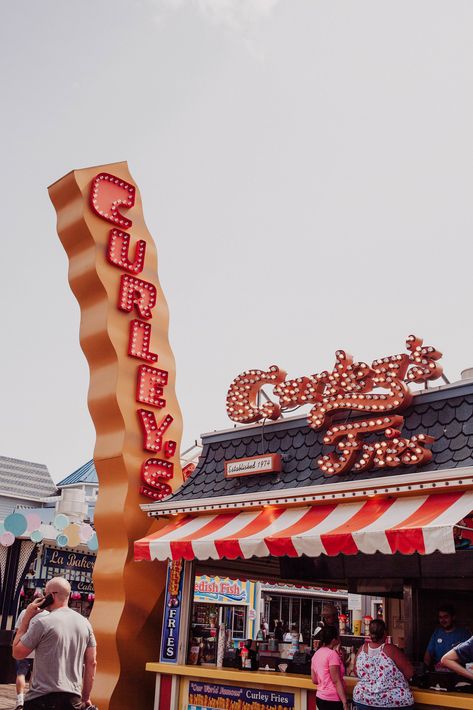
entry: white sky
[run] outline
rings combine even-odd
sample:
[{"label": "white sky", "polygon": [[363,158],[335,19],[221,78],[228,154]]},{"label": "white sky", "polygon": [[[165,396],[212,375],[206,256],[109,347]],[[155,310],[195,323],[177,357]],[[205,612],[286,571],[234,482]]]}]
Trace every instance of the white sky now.
[{"label": "white sky", "polygon": [[71,169],[126,159],[143,195],[146,220],[158,246],[160,277],[171,311],[171,341],[177,361],[178,392],[185,422],[183,448],[202,432],[231,425],[225,414],[225,395],[230,382],[242,369],[278,364],[295,377],[329,368],[340,346],[364,361],[403,350],[405,337],[413,331],[444,352],[445,371],[452,381],[473,362],[471,263],[473,222],[473,3],[468,0],[180,0],[83,0],[73,3],[56,0],[3,3],[0,27],[3,228],[1,293],[0,454],[47,463],[56,481],[92,457],[95,435],[86,405],[88,369],[78,342],[79,310],[67,283],[67,260],[55,230],[55,216],[46,187]]}]

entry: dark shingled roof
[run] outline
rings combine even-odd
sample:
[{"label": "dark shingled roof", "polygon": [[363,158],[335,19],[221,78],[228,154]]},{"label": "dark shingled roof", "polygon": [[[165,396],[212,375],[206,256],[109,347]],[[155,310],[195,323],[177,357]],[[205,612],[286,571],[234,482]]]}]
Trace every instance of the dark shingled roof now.
[{"label": "dark shingled roof", "polygon": [[17,459],[0,456],[0,495],[6,495],[28,500],[35,500],[56,494],[56,486],[53,481],[46,465]]},{"label": "dark shingled roof", "polygon": [[91,460],[69,475],[57,484],[59,488],[70,485],[79,483],[94,484],[98,484],[98,478],[94,462],[95,461]]},{"label": "dark shingled roof", "polygon": [[[197,468],[181,488],[168,498],[167,502],[272,491],[312,485],[316,486],[358,480],[416,472],[418,470],[437,470],[473,466],[473,382],[470,381],[416,395],[412,406],[402,413],[406,420],[401,435],[407,438],[415,434],[429,434],[436,439],[430,447],[434,455],[431,462],[421,467],[412,466],[340,475],[328,477],[317,467],[317,460],[321,454],[333,451],[333,447],[326,447],[322,442],[324,431],[316,431],[308,427],[305,416],[268,424],[264,428],[260,426],[235,428],[229,431],[202,436],[203,449]],[[270,474],[228,479],[224,478],[224,461],[277,452],[283,454],[283,471],[280,475]]]}]

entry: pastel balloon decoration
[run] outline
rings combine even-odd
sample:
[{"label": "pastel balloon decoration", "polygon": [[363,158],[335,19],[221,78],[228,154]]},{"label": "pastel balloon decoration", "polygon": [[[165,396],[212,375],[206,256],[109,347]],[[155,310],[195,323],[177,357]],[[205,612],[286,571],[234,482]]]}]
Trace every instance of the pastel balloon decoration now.
[{"label": "pastel balloon decoration", "polygon": [[30,538],[33,542],[38,543],[42,541],[43,539],[43,535],[41,531],[39,530],[35,530],[30,534]]},{"label": "pastel balloon decoration", "polygon": [[8,531],[3,533],[0,537],[0,544],[5,545],[3,546],[8,547],[13,544],[15,540],[15,536],[12,532]]},{"label": "pastel balloon decoration", "polygon": [[41,516],[36,513],[27,513],[25,517],[27,521],[27,532],[31,533],[33,531],[38,530],[41,524]]},{"label": "pastel balloon decoration", "polygon": [[67,516],[63,514],[59,514],[55,516],[54,521],[54,527],[59,530],[63,530],[68,526],[70,522],[68,516]]},{"label": "pastel balloon decoration", "polygon": [[80,543],[80,530],[79,525],[75,524],[70,524],[63,530],[63,534],[68,537],[68,546],[73,547],[77,547]]},{"label": "pastel balloon decoration", "polygon": [[23,514],[19,513],[12,513],[5,518],[4,522],[4,526],[5,530],[11,532],[13,535],[18,537],[24,534],[27,528],[27,519]]},{"label": "pastel balloon decoration", "polygon": [[69,541],[68,536],[63,534],[61,534],[56,537],[56,542],[58,546],[63,547],[67,546]]},{"label": "pastel balloon decoration", "polygon": [[80,534],[79,532],[81,542],[88,542],[94,534],[94,530],[91,525],[87,523],[83,523],[80,528]]},{"label": "pastel balloon decoration", "polygon": [[94,533],[87,543],[90,550],[93,551],[97,551],[98,549],[98,539],[96,533]]}]

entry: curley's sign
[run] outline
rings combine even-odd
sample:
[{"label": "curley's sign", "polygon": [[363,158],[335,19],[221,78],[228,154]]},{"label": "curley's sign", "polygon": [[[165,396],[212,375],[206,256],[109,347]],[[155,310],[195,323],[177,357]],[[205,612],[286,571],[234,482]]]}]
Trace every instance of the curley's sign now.
[{"label": "curley's sign", "polygon": [[156,603],[165,581],[164,565],[143,566],[134,564],[132,550],[134,541],[157,529],[160,523],[151,523],[140,507],[144,496],[157,501],[183,483],[179,454],[183,426],[175,389],[175,363],[168,337],[168,308],[159,280],[156,247],[144,219],[140,191],[124,162],[72,171],[51,186],[49,192],[57,213],[59,235],[69,257],[69,281],[81,307],[80,341],[90,366],[89,406],[97,434],[94,457],[100,485],[95,521],[100,547],[94,569],[94,585],[97,595],[92,613],[99,647],[108,649],[100,657],[94,689],[94,699],[102,710],[117,710],[122,707],[124,697],[133,697],[136,708],[149,706],[154,683],[145,670],[145,664],[155,651],[156,630],[163,618]]},{"label": "curley's sign", "polygon": [[[90,204],[94,212],[102,219],[116,226],[110,230],[106,253],[107,262],[122,271],[119,283],[117,308],[124,313],[136,316],[129,321],[128,356],[145,363],[136,367],[136,402],[146,408],[138,407],[137,414],[143,434],[143,450],[154,454],[142,463],[140,493],[152,499],[161,499],[171,494],[172,490],[168,482],[174,475],[174,463],[172,459],[176,456],[177,442],[167,433],[174,420],[166,401],[164,392],[169,380],[169,370],[157,368],[158,354],[150,351],[153,312],[158,302],[157,287],[153,282],[137,278],[145,266],[147,242],[142,239],[136,239],[133,254],[131,247],[131,235],[119,228],[130,229],[133,221],[120,213],[121,208],[132,208],[135,203],[136,188],[126,181],[107,172],[99,172],[92,181],[90,195]],[[156,417],[156,409],[160,414],[159,422]]]},{"label": "curley's sign", "polygon": [[[431,346],[425,346],[422,339],[411,334],[406,341],[407,352],[384,357],[373,361],[370,366],[363,362],[355,362],[352,356],[342,350],[336,351],[336,360],[333,370],[288,380],[286,372],[273,365],[267,371],[249,370],[240,375],[232,382],[227,395],[227,414],[233,421],[244,424],[269,419],[278,419],[283,411],[307,404],[312,405],[308,415],[308,423],[311,428],[325,431],[323,442],[336,450],[321,456],[316,463],[328,477],[353,471],[358,473],[372,469],[393,468],[405,465],[422,465],[431,460],[432,452],[425,447],[434,441],[433,437],[421,433],[406,439],[400,435],[405,419],[397,414],[411,404],[413,395],[408,383],[419,383],[440,378],[443,369],[437,364],[442,354]],[[265,384],[272,386],[275,399],[260,404],[258,394]],[[343,421],[335,418],[340,412],[347,415]],[[372,435],[381,435],[377,440]]]}]

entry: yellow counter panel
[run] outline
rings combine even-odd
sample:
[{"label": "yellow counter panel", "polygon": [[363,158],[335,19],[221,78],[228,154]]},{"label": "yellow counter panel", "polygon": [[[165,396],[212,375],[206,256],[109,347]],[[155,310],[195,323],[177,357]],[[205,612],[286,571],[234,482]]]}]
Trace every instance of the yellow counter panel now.
[{"label": "yellow counter panel", "polygon": [[[169,675],[174,675],[196,679],[207,679],[259,686],[267,685],[287,690],[295,689],[315,691],[316,687],[312,682],[310,676],[303,674],[286,674],[278,672],[251,671],[242,671],[230,668],[219,668],[208,666],[177,665],[155,662],[148,662],[145,669],[151,672]],[[473,710],[473,695],[469,694],[418,689],[412,687],[416,706],[432,706],[440,708],[456,708],[460,710]],[[356,678],[345,678],[346,687],[350,695],[356,683]]]},{"label": "yellow counter panel", "polygon": [[315,687],[311,680],[310,676],[295,674],[285,674],[278,672],[250,671],[242,671],[230,668],[221,668],[203,666],[179,665],[156,663],[146,663],[146,670],[158,673],[168,674],[172,674],[202,679],[209,679],[223,681],[232,681],[236,683],[245,683],[256,686],[265,684],[288,689],[290,688],[310,690],[314,690]]}]

